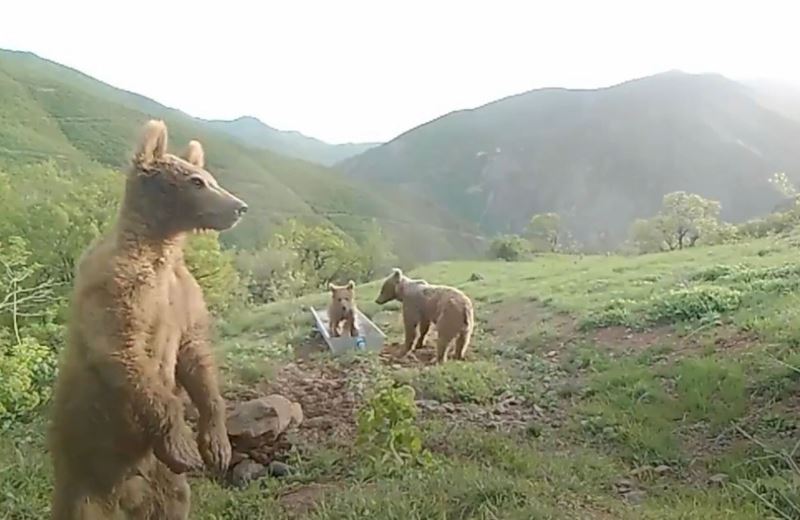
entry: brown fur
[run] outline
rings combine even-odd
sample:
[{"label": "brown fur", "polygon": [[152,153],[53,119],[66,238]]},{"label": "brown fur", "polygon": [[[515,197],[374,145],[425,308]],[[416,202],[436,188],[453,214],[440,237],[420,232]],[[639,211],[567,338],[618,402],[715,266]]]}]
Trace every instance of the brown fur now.
[{"label": "brown fur", "polygon": [[328,307],[328,312],[330,333],[331,337],[340,337],[340,324],[344,322],[346,328],[349,332],[351,337],[356,337],[358,332],[355,322],[356,309],[355,290],[355,283],[350,281],[345,286],[339,286],[329,283],[329,289],[331,292],[331,300]]},{"label": "brown fur", "polygon": [[[202,147],[195,142],[184,159],[167,153],[167,130],[163,122],[150,120],[134,156],[116,226],[107,235],[91,245],[78,264],[73,292],[67,345],[63,353],[55,393],[49,444],[56,479],[51,516],[55,520],[134,519],[188,519],[190,492],[184,473],[204,464],[218,473],[227,469],[231,454],[225,423],[225,409],[208,340],[209,319],[200,286],[185,266],[182,250],[186,234],[197,229],[223,230],[234,226],[247,206],[222,188],[202,166]],[[181,394],[185,389],[199,413],[199,432],[196,444],[185,421]]]},{"label": "brown fur", "polygon": [[472,301],[461,291],[452,287],[428,284],[425,280],[414,280],[405,276],[400,269],[395,268],[392,273],[384,282],[375,303],[384,304],[393,300],[402,301],[402,313],[405,332],[404,356],[422,346],[431,324],[435,325],[437,332],[437,363],[446,361],[450,345],[455,339],[454,358],[464,360],[473,329],[474,319]]}]

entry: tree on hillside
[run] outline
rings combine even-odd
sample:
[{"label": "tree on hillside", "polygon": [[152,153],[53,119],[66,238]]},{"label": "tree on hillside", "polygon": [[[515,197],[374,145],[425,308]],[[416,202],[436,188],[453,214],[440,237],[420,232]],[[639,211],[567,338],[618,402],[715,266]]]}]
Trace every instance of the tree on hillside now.
[{"label": "tree on hillside", "polygon": [[554,252],[558,250],[564,232],[560,215],[556,213],[549,212],[547,213],[537,214],[532,217],[526,228],[526,234],[536,246],[542,244],[549,251]]},{"label": "tree on hillside", "polygon": [[290,220],[273,236],[269,248],[288,250],[294,253],[301,271],[305,273],[305,278],[312,287],[323,288],[330,282],[345,279],[357,279],[363,271],[362,259],[358,255],[358,247],[354,240],[339,229],[329,225],[308,225],[295,220]]},{"label": "tree on hillside", "polygon": [[643,253],[657,250],[666,251],[678,250],[694,246],[702,237],[714,235],[720,227],[719,215],[721,207],[719,202],[706,199],[699,195],[680,191],[667,194],[663,197],[661,209],[655,217],[647,220],[640,219],[634,222],[631,229],[631,238]]},{"label": "tree on hillside", "polygon": [[772,175],[769,180],[770,184],[783,196],[790,199],[795,199],[798,194],[797,190],[793,183],[784,172],[777,172]]},{"label": "tree on hillside", "polygon": [[373,219],[364,236],[359,242],[358,248],[363,268],[363,276],[365,280],[372,280],[377,276],[389,271],[397,262],[397,256],[394,254],[391,240],[383,231],[380,225]]},{"label": "tree on hillside", "polygon": [[238,272],[235,267],[233,252],[222,250],[216,231],[200,234],[191,235],[185,251],[185,258],[187,266],[202,288],[207,305],[212,312],[219,313],[225,312],[235,303],[242,300],[243,286]]},{"label": "tree on hillside", "polygon": [[530,252],[530,243],[525,239],[517,235],[502,235],[494,239],[491,243],[489,249],[489,254],[491,258],[503,260],[511,262],[525,259]]},{"label": "tree on hillside", "polygon": [[42,266],[34,261],[27,243],[22,237],[12,236],[0,248],[0,324],[8,320],[17,343],[22,344],[22,338],[20,330],[24,322],[32,318],[41,318],[54,311],[55,303],[58,299],[53,289],[59,284],[42,275]]}]

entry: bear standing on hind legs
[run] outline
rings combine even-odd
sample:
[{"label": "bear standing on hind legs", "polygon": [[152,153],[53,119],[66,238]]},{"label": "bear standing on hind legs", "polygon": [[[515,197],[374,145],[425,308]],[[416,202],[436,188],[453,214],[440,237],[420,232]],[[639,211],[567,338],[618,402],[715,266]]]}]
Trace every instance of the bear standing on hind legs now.
[{"label": "bear standing on hind legs", "polygon": [[473,305],[471,300],[461,291],[452,287],[428,284],[425,280],[414,280],[405,276],[400,269],[395,268],[392,273],[383,283],[379,296],[375,300],[378,305],[394,300],[402,301],[402,311],[405,334],[403,357],[423,345],[425,337],[431,324],[435,325],[437,333],[437,363],[446,362],[449,346],[455,339],[454,358],[460,360],[464,359],[472,333],[474,324]]},{"label": "bear standing on hind legs", "polygon": [[[226,471],[232,452],[225,427],[225,405],[220,393],[208,338],[209,317],[199,285],[185,266],[182,249],[187,234],[198,229],[224,230],[233,227],[247,210],[247,205],[221,187],[205,169],[202,145],[193,140],[181,158],[167,153],[167,128],[161,120],[148,122],[126,180],[125,193],[115,228],[91,245],[78,264],[73,292],[67,343],[60,362],[49,435],[49,450],[54,464],[55,484],[51,516],[55,520],[144,519],[182,520],[189,517],[190,490],[184,473],[203,464],[217,474]],[[181,394],[185,389],[199,413],[197,442],[185,421]]]}]

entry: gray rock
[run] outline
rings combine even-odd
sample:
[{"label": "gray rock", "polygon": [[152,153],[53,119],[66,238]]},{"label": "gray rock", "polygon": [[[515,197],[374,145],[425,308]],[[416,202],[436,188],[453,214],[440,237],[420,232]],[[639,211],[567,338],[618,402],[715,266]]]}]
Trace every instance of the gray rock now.
[{"label": "gray rock", "polygon": [[233,469],[231,475],[231,481],[233,485],[240,487],[246,486],[248,483],[263,477],[267,474],[268,470],[265,466],[251,459],[245,459],[237,464]]},{"label": "gray rock", "polygon": [[628,502],[633,505],[638,505],[642,503],[646,500],[647,496],[644,491],[637,490],[633,490],[623,494],[623,498]]},{"label": "gray rock", "polygon": [[722,473],[718,473],[709,477],[709,483],[717,485],[723,485],[728,482],[729,478],[727,474]]},{"label": "gray rock", "polygon": [[233,410],[229,412],[227,419],[228,434],[235,445],[244,448],[259,446],[272,441],[292,425],[299,425],[303,420],[302,408],[299,404],[291,401],[280,395],[274,394],[260,398],[237,404]]},{"label": "gray rock", "polygon": [[289,476],[294,470],[288,465],[284,463],[278,461],[274,461],[269,464],[268,469],[269,474],[274,477],[279,478]]},{"label": "gray rock", "polygon": [[663,475],[670,472],[671,471],[671,467],[667,465],[660,465],[654,468],[655,473],[659,475]]}]

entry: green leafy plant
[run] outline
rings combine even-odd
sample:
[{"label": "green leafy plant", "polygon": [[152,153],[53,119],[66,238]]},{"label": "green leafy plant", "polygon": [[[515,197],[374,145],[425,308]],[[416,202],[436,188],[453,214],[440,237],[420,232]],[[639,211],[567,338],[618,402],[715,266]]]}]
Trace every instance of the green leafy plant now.
[{"label": "green leafy plant", "polygon": [[395,473],[408,466],[425,465],[431,463],[431,456],[423,447],[420,432],[416,424],[417,409],[414,401],[415,393],[411,386],[405,385],[397,387],[386,386],[377,391],[358,412],[358,431],[357,444],[368,459],[373,473]]},{"label": "green leafy plant", "polygon": [[671,323],[705,318],[711,315],[729,312],[737,309],[741,303],[741,292],[725,287],[709,285],[697,285],[697,286],[672,290],[651,300],[648,310],[649,321],[656,322]]},{"label": "green leafy plant", "polygon": [[23,418],[35,410],[50,398],[50,387],[55,376],[56,364],[56,358],[52,350],[39,344],[33,339],[25,337],[21,343],[7,342],[11,344],[0,348],[0,416],[0,426],[4,427]]}]

